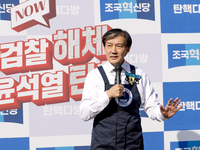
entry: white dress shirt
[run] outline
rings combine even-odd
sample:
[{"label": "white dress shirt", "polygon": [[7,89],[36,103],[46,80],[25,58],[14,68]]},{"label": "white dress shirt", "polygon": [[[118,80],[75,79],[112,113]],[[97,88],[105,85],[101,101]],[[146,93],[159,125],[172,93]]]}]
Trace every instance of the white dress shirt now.
[{"label": "white dress shirt", "polygon": [[[108,104],[110,100],[105,91],[105,85],[101,75],[98,69],[96,67],[95,69],[88,73],[85,82],[82,97],[80,108],[80,117],[85,121],[89,120],[93,118],[103,110]],[[140,94],[141,100],[141,106],[143,106],[145,111],[149,117],[150,118],[154,120],[160,121],[164,121],[168,119],[161,114],[160,109],[160,104],[157,98],[154,90],[148,77],[147,78],[147,74],[143,72],[144,71],[139,68],[135,67],[135,69],[136,75],[140,75],[141,79],[139,80],[139,84],[137,84],[137,87]],[[106,63],[102,65],[105,72],[110,83],[110,84],[114,84],[115,80],[115,76],[116,74],[114,70],[113,70],[115,67],[107,61]],[[131,73],[130,66],[128,63],[124,62],[122,65],[121,80],[121,84],[129,84],[125,79],[126,77],[125,72]]]}]

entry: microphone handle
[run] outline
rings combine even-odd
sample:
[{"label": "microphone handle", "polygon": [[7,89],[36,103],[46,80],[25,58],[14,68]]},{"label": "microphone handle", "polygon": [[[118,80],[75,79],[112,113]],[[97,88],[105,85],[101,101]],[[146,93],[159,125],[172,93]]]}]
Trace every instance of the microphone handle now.
[{"label": "microphone handle", "polygon": [[117,84],[121,84],[121,80],[120,77],[121,71],[117,70],[116,73],[116,82]]},{"label": "microphone handle", "polygon": [[121,84],[121,76],[120,78],[122,69],[121,66],[122,65],[118,62],[115,67],[116,75],[116,84]]}]

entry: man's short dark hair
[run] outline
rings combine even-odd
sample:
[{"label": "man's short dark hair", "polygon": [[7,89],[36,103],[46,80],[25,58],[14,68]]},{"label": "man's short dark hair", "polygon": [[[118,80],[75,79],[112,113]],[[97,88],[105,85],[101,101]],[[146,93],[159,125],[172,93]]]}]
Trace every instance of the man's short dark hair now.
[{"label": "man's short dark hair", "polygon": [[132,43],[132,39],[128,32],[118,28],[114,28],[116,29],[112,29],[108,31],[103,35],[102,40],[104,47],[106,43],[108,40],[109,40],[114,38],[120,35],[124,37],[126,40],[125,39],[126,43],[126,47],[131,47]]}]

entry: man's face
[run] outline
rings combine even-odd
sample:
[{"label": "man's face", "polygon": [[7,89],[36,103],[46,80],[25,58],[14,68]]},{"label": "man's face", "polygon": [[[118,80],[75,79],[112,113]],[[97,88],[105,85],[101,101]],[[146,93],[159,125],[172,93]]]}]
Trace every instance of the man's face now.
[{"label": "man's face", "polygon": [[129,48],[126,47],[125,38],[122,36],[120,35],[116,37],[107,41],[106,41],[105,45],[104,50],[106,54],[107,59],[111,64],[115,66],[118,62],[121,64],[124,62],[124,58],[129,51],[130,50],[130,46]]}]

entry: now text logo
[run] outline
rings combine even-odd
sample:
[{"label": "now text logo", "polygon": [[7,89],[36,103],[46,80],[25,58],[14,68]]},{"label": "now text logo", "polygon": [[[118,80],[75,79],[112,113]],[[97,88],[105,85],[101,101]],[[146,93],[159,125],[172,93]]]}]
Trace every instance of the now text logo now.
[{"label": "now text logo", "polygon": [[49,27],[49,19],[55,17],[56,15],[56,13],[55,0],[30,0],[11,8],[11,28],[16,31],[19,32],[33,26],[37,24],[41,24],[41,25]]}]

